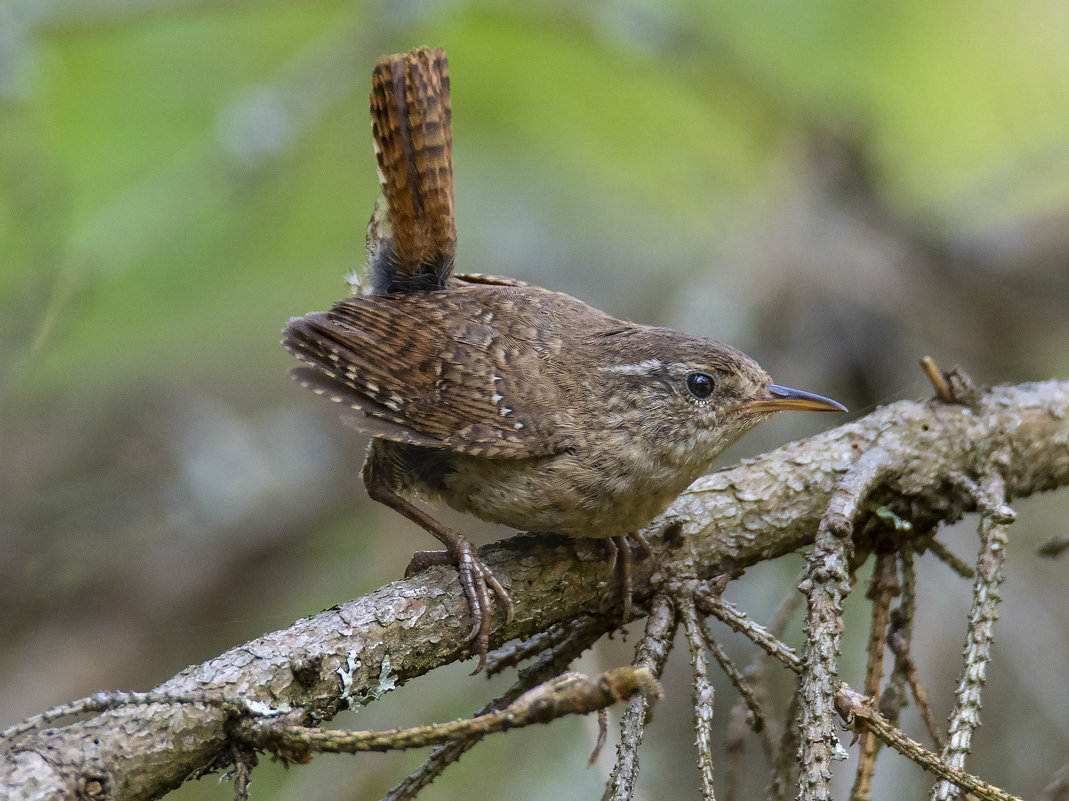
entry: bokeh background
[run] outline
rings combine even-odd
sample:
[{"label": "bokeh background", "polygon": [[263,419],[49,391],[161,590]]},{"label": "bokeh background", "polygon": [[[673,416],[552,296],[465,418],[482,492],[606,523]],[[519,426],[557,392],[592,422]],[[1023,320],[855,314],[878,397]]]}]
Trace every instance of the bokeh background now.
[{"label": "bokeh background", "polygon": [[[377,190],[366,105],[372,64],[379,55],[429,43],[448,49],[453,89],[459,263],[464,270],[507,274],[569,292],[617,315],[727,340],[757,357],[779,382],[835,396],[861,415],[878,404],[931,394],[916,364],[925,353],[989,383],[1069,376],[1069,6],[1060,1],[739,3],[719,0],[533,0],[529,3],[300,0],[0,0],[0,725],[101,688],[147,689],[185,666],[393,579],[429,537],[366,498],[357,478],[364,442],[337,422],[334,409],[289,381],[278,331],[290,316],[325,307],[345,293],[344,273],[363,264],[364,230]],[[1069,751],[1069,616],[1064,563],[1037,558],[1034,546],[1067,530],[1069,492],[1019,503],[1003,607],[972,768],[1017,794],[1036,796]],[[598,798],[612,753],[586,771],[594,722],[575,718],[492,739],[434,785],[425,797]],[[252,787],[257,799],[374,799],[423,759],[420,754],[320,757],[308,768],[259,767]],[[970,587],[928,556],[920,561],[918,661],[942,720],[956,679]],[[686,659],[677,652],[643,753],[643,798],[696,799]],[[463,664],[404,688],[341,724],[369,729],[466,716],[504,682],[468,678]],[[793,589],[800,556],[756,569],[728,594],[761,620]],[[739,444],[724,463],[838,422],[827,416],[782,415]],[[867,620],[862,583],[848,605],[843,677],[860,687]],[[878,765],[877,798],[921,797],[927,778],[887,752]],[[637,631],[583,657],[586,672],[627,662]],[[764,759],[751,741],[738,797],[764,797]],[[176,799],[229,799],[231,788],[210,778],[184,786]],[[955,552],[973,561],[975,520],[940,535]],[[734,694],[717,675],[719,721],[726,722]],[[455,519],[483,543],[509,532]],[[752,651],[725,631],[728,649],[742,660]],[[914,714],[904,722],[922,740]]]}]

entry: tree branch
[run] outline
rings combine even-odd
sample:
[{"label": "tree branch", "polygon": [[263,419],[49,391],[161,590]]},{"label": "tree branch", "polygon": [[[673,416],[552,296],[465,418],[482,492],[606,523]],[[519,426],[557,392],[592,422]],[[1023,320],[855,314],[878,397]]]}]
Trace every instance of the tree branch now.
[{"label": "tree branch", "polygon": [[[662,567],[680,559],[689,563],[682,572],[703,580],[788,553],[811,543],[834,486],[866,452],[878,447],[885,452],[890,470],[859,506],[854,529],[859,532],[878,507],[885,507],[914,526],[902,535],[918,538],[976,508],[976,500],[954,476],[982,476],[995,451],[1007,453],[1004,475],[1006,500],[1069,484],[1069,382],[1047,382],[985,389],[971,406],[926,402],[901,402],[879,409],[864,418],[700,479],[645,533],[654,554],[634,565],[635,602],[647,603],[663,577]],[[175,695],[212,693],[231,699],[304,709],[306,722],[328,720],[344,706],[359,705],[431,669],[470,655],[464,641],[471,624],[454,569],[435,568],[256,639],[177,675],[156,690]],[[223,709],[197,704],[156,704],[111,710],[64,728],[42,731],[12,743],[0,762],[0,793],[33,800],[71,797],[88,782],[132,801],[159,797],[189,777],[220,768],[231,760]],[[486,548],[481,555],[517,601],[515,620],[508,626],[496,615],[492,643],[527,637],[584,614],[620,615],[615,573],[604,563],[598,543],[526,534]]]},{"label": "tree branch", "polygon": [[315,753],[352,753],[411,749],[481,738],[487,735],[538,723],[547,723],[561,716],[590,713],[641,693],[650,703],[658,700],[664,695],[660,685],[647,668],[618,667],[593,678],[574,672],[561,674],[531,689],[503,708],[469,719],[384,731],[331,730],[292,723],[284,716],[251,716],[238,720],[231,734],[247,745],[283,755],[286,761],[304,762]]}]

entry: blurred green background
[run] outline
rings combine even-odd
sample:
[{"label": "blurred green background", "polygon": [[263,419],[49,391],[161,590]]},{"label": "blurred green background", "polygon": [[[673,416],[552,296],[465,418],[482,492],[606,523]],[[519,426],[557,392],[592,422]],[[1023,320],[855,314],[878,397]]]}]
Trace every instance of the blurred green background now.
[{"label": "blurred green background", "polygon": [[[189,664],[394,579],[429,537],[366,498],[358,481],[363,441],[338,423],[333,408],[288,381],[278,331],[290,316],[325,307],[345,293],[344,273],[362,264],[364,230],[377,190],[367,111],[371,67],[378,56],[424,44],[445,47],[451,62],[460,269],[511,275],[572,293],[616,315],[724,339],[754,355],[779,382],[831,395],[861,414],[881,403],[931,394],[915,362],[927,353],[986,382],[1066,377],[1069,367],[1069,9],[1063,2],[698,2],[363,2],[319,0],[0,0],[0,642],[0,725],[101,688],[146,689]],[[1035,557],[1034,546],[1067,528],[1069,493],[1021,502],[1011,547],[1006,595],[972,768],[1019,795],[1035,796],[1069,749],[1064,679],[1069,643],[1064,565]],[[594,721],[575,719],[495,738],[434,785],[424,797],[598,798],[612,753],[586,771]],[[918,660],[940,719],[946,715],[957,673],[970,588],[928,557],[920,561]],[[253,773],[256,799],[374,799],[423,759],[412,755],[328,757],[289,772],[268,764]],[[685,659],[677,652],[643,756],[645,798],[697,798]],[[427,678],[340,724],[367,729],[466,716],[495,690],[462,665]],[[793,586],[800,556],[754,570],[728,596],[762,619]],[[747,437],[723,463],[836,423],[831,417],[783,416]],[[914,766],[882,754],[875,789],[878,798],[919,797],[928,781]],[[843,677],[860,687],[867,613],[860,586],[849,606]],[[740,777],[740,798],[764,797],[765,763],[754,740]],[[590,672],[628,661],[635,635],[601,646],[578,666]],[[183,787],[178,799],[227,799],[232,791],[209,778]],[[974,559],[973,520],[944,535],[959,556]],[[454,518],[481,543],[508,532]],[[726,723],[733,693],[717,675],[719,721]],[[744,660],[751,651],[725,633],[729,651]],[[915,714],[903,719],[920,740]]]}]

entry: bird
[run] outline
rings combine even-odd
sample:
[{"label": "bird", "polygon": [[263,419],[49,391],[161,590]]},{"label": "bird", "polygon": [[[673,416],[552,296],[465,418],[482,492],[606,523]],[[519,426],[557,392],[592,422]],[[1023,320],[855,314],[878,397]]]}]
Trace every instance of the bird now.
[{"label": "bird", "polygon": [[414,501],[439,502],[480,519],[519,529],[603,540],[611,562],[619,558],[626,621],[631,601],[629,536],[635,536],[746,431],[781,410],[846,411],[844,405],[823,396],[775,384],[755,360],[730,345],[666,328],[633,323],[612,316],[566,294],[505,277],[455,271],[456,248],[449,71],[444,50],[423,48],[379,59],[373,69],[370,102],[373,138],[382,192],[368,225],[366,277],[352,280],[352,293],[325,311],[293,317],[284,330],[283,346],[303,364],[290,372],[301,385],[347,408],[346,424],[372,437],[361,475],[369,495],[430,532],[446,549],[416,553],[406,575],[432,564],[456,565],[473,620],[467,639],[479,659],[475,673],[485,665],[495,598],[511,621],[514,601],[465,536],[443,524]]}]

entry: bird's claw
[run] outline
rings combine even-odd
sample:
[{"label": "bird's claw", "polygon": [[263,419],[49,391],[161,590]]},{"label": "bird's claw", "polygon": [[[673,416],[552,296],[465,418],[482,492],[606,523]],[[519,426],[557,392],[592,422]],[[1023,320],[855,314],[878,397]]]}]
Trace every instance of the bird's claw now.
[{"label": "bird's claw", "polygon": [[473,649],[478,656],[478,664],[472,675],[481,671],[485,665],[489,644],[492,609],[491,590],[503,606],[506,614],[506,623],[511,622],[514,616],[514,604],[508,592],[478,555],[476,547],[463,539],[455,548],[443,551],[423,551],[415,553],[406,570],[406,578],[432,565],[451,564],[456,566],[471,611],[473,626],[464,642],[475,642]]}]

